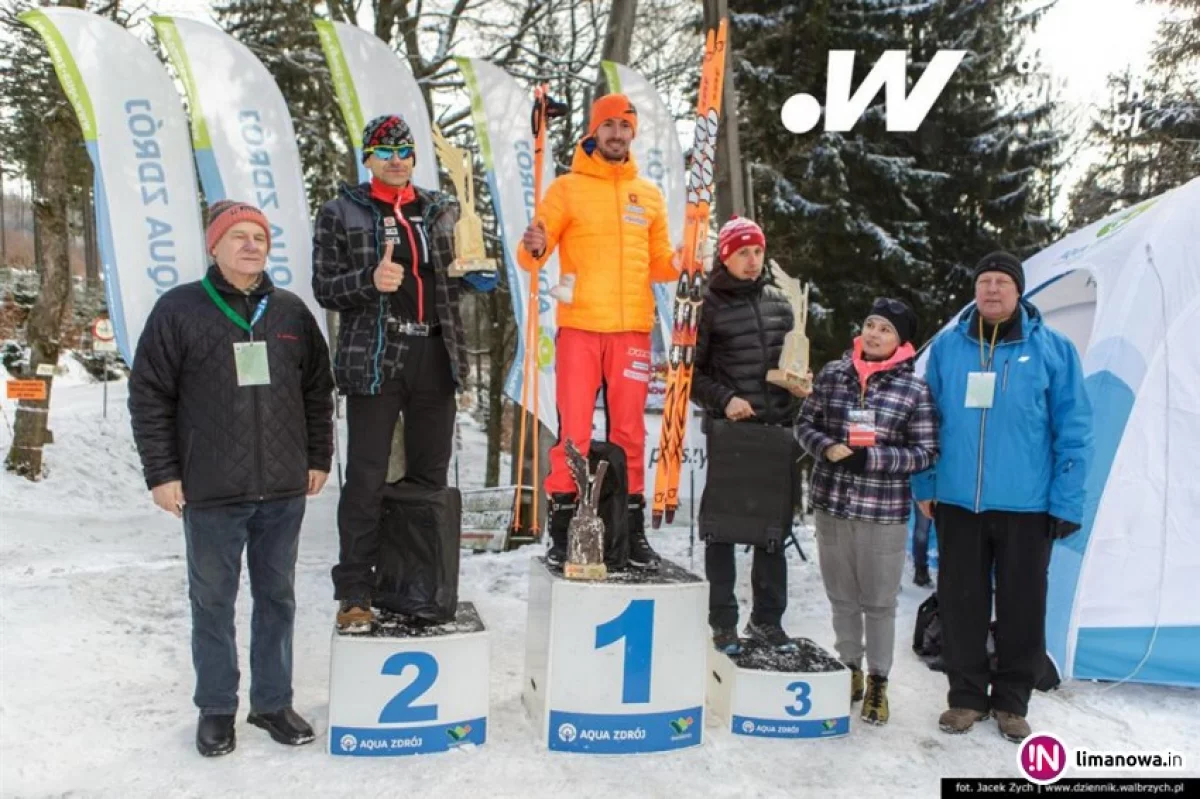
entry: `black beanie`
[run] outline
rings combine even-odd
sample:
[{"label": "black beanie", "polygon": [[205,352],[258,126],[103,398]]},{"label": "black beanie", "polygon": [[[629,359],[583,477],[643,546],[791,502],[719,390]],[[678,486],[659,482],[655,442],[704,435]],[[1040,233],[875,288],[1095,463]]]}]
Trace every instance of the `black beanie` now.
[{"label": "black beanie", "polygon": [[972,281],[976,282],[981,274],[988,272],[1001,272],[1011,276],[1018,288],[1018,294],[1023,296],[1025,289],[1025,276],[1021,260],[1014,255],[1005,251],[996,251],[982,258],[975,267],[972,274]]},{"label": "black beanie", "polygon": [[916,334],[917,320],[915,313],[907,304],[900,300],[889,298],[877,298],[874,303],[868,316],[877,316],[886,319],[896,330],[902,344],[911,341]]}]

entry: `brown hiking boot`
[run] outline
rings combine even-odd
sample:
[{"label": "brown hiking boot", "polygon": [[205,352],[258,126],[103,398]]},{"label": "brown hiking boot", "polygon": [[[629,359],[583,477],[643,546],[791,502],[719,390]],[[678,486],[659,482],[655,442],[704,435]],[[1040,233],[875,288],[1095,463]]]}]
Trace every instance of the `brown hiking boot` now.
[{"label": "brown hiking boot", "polygon": [[361,634],[370,632],[375,619],[369,600],[361,599],[347,599],[340,602],[336,623],[338,632],[346,634]]},{"label": "brown hiking boot", "polygon": [[941,714],[939,721],[939,726],[942,731],[951,734],[962,734],[968,732],[977,721],[982,721],[988,718],[989,713],[966,708],[956,708],[952,707]]},{"label": "brown hiking boot", "polygon": [[866,693],[861,712],[861,720],[879,727],[888,723],[890,715],[887,693],[888,678],[872,674],[867,677]]},{"label": "brown hiking boot", "polygon": [[1001,736],[1011,742],[1019,743],[1031,734],[1031,727],[1023,716],[1005,711],[995,711],[995,715]]},{"label": "brown hiking boot", "polygon": [[852,665],[850,666],[851,674],[850,687],[851,685],[851,704],[863,700],[865,691],[865,687],[864,676],[861,668]]}]

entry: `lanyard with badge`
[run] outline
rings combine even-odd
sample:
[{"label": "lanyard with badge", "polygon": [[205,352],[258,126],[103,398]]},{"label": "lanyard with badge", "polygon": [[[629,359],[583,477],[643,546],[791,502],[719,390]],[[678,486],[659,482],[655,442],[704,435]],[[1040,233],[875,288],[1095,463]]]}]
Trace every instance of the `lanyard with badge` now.
[{"label": "lanyard with badge", "polygon": [[860,395],[860,408],[848,410],[848,446],[853,447],[872,447],[876,445],[876,415],[874,410],[866,407],[866,386],[864,382]]},{"label": "lanyard with badge", "polygon": [[983,318],[979,316],[979,335],[980,367],[981,371],[968,373],[968,381],[965,402],[965,408],[989,409],[993,408],[996,378],[996,373],[990,369],[994,358],[996,341],[999,325],[994,325],[989,350],[985,361],[983,339],[984,335]]},{"label": "lanyard with badge", "polygon": [[266,341],[253,341],[253,328],[263,316],[268,305],[269,295],[263,295],[249,323],[236,312],[220,295],[206,275],[201,282],[212,301],[236,325],[250,334],[250,342],[234,342],[233,347],[238,383],[240,387],[270,384],[270,377]]}]

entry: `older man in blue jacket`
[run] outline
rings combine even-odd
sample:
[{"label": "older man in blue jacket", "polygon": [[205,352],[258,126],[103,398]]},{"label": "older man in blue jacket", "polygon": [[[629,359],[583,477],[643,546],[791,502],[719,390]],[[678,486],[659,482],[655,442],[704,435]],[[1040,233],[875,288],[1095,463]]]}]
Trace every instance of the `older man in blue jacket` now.
[{"label": "older man in blue jacket", "polygon": [[[1053,541],[1074,534],[1082,525],[1086,476],[1092,452],[1091,411],[1078,354],[1067,337],[1047,326],[1034,306],[1023,299],[1024,273],[1019,258],[999,251],[983,258],[974,270],[976,305],[963,313],[957,324],[941,333],[930,346],[925,376],[940,414],[940,458],[934,467],[913,477],[913,493],[923,513],[936,517],[940,551],[939,591],[945,665],[950,684],[949,707],[938,720],[943,731],[962,734],[994,712],[1002,737],[1019,742],[1031,733],[1026,718],[1030,694],[1044,663],[1047,574]],[[993,597],[994,574],[997,670],[992,674],[986,646]]]}]

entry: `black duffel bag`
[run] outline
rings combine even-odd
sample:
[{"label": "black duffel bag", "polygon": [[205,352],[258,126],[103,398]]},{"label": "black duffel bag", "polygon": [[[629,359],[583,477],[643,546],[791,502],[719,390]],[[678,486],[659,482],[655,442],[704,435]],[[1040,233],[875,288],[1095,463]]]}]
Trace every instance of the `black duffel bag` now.
[{"label": "black duffel bag", "polygon": [[589,471],[594,475],[600,462],[607,461],[608,465],[601,488],[598,505],[598,513],[605,526],[605,538],[604,542],[605,562],[608,569],[618,571],[627,567],[629,555],[628,496],[628,477],[626,456],[621,446],[605,441],[591,440],[589,447]]},{"label": "black duffel bag", "polygon": [[707,477],[699,512],[700,537],[711,542],[754,545],[772,552],[778,550],[791,530],[796,474],[794,463],[799,453],[790,427],[711,419],[706,426],[708,455]]},{"label": "black duffel bag", "polygon": [[387,485],[384,491],[373,603],[377,607],[436,623],[453,620],[456,614],[461,532],[461,495],[456,487],[431,488],[402,481]]}]

